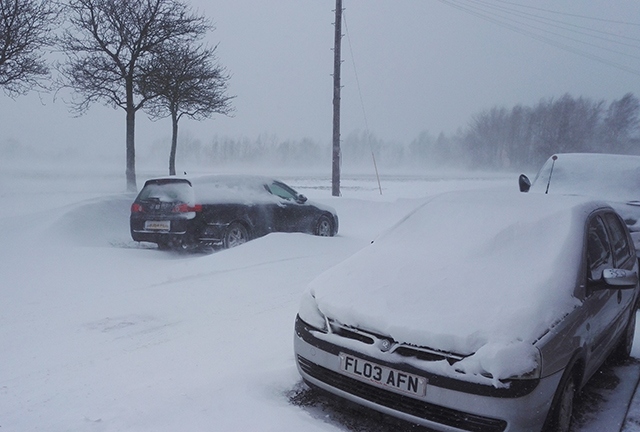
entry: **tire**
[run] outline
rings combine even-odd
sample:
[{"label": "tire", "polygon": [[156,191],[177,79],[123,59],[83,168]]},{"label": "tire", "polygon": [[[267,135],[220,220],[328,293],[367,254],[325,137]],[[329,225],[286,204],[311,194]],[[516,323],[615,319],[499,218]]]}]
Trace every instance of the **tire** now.
[{"label": "tire", "polygon": [[314,234],[318,236],[333,236],[334,232],[334,228],[332,222],[327,215],[321,215],[317,222],[314,230]]},{"label": "tire", "polygon": [[636,320],[636,309],[634,308],[631,312],[631,316],[623,334],[618,344],[613,352],[611,358],[616,362],[623,362],[627,360],[631,357],[631,352],[634,338],[635,334]]},{"label": "tire", "polygon": [[223,239],[223,248],[231,248],[245,243],[249,240],[249,236],[248,231],[244,225],[238,222],[234,222],[229,225],[226,230]]},{"label": "tire", "polygon": [[576,379],[571,369],[562,379],[547,418],[543,432],[569,432],[573,415],[573,409],[576,392]]}]

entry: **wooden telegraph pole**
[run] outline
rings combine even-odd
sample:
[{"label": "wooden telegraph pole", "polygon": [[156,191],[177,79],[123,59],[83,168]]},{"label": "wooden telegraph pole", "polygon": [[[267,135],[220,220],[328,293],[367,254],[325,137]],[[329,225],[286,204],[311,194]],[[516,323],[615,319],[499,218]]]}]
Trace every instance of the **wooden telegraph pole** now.
[{"label": "wooden telegraph pole", "polygon": [[340,135],[340,92],[341,88],[340,81],[341,59],[341,43],[342,33],[341,29],[342,15],[342,0],[336,0],[335,17],[334,62],[333,85],[334,83],[333,100],[333,148],[332,171],[332,196],[340,196],[340,168],[341,164]]}]

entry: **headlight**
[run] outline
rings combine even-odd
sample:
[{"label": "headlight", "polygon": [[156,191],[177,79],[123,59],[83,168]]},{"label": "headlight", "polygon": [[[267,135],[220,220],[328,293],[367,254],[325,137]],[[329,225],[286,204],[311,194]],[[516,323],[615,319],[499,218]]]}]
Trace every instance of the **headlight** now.
[{"label": "headlight", "polygon": [[324,332],[328,331],[327,321],[326,318],[319,309],[316,301],[309,289],[303,295],[298,314],[301,320],[313,327]]},{"label": "headlight", "polygon": [[456,368],[459,372],[483,376],[492,379],[494,387],[502,387],[501,382],[516,380],[530,380],[540,378],[541,368],[541,355],[539,350],[529,343],[521,342],[513,343],[490,343],[482,347],[474,354],[455,364]]}]

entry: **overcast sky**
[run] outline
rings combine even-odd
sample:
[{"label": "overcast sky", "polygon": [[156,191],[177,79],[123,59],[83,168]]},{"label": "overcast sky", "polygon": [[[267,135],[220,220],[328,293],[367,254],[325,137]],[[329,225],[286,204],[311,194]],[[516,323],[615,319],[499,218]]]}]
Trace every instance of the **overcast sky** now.
[{"label": "overcast sky", "polygon": [[[510,0],[343,0],[344,16],[342,50],[342,136],[368,129],[379,139],[409,143],[423,131],[449,134],[466,125],[474,114],[497,105],[510,108],[516,104],[533,105],[544,98],[561,97],[564,93],[612,102],[630,91],[640,97],[640,3],[636,0]],[[192,0],[191,6],[211,19],[217,27],[208,39],[212,45],[218,44],[218,58],[231,74],[229,93],[236,96],[234,118],[219,116],[204,122],[181,120],[181,132],[207,143],[214,135],[253,139],[265,134],[281,140],[309,138],[329,144],[332,132],[333,27],[335,0],[236,0],[232,1]],[[0,93],[0,143],[12,141],[28,146],[61,149],[82,146],[96,153],[124,154],[125,112],[95,104],[87,115],[74,119],[62,100],[33,94],[12,100]],[[170,121],[151,122],[140,112],[137,118],[136,142],[139,154],[159,140],[170,140]]]}]

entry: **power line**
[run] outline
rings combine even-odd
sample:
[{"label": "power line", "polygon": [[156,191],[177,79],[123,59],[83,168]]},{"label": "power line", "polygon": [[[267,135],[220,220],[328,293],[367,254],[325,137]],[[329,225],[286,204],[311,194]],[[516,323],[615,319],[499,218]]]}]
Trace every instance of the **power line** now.
[{"label": "power line", "polygon": [[[605,36],[612,36],[619,39],[624,39],[640,43],[640,39],[629,37],[584,26],[574,24],[536,14],[525,12],[515,9],[502,6],[497,6],[485,1],[475,0],[474,2],[485,6],[489,8],[530,20],[541,23],[548,26],[555,27],[571,32],[603,40],[609,42],[623,45],[640,49],[640,45],[629,44],[624,42],[606,37]],[[588,33],[580,31],[574,29],[586,30]],[[604,36],[598,36],[590,33],[596,33]],[[568,16],[574,16],[569,13]],[[609,22],[608,20],[603,20]]]},{"label": "power line", "polygon": [[[640,76],[640,70],[575,47],[559,41],[548,35],[566,39],[571,41],[607,51],[607,53],[621,54],[628,58],[640,58],[630,54],[617,51],[588,42],[557,33],[528,24],[518,20],[509,19],[506,23],[504,15],[497,15],[485,8],[488,6],[494,9],[498,7],[491,5],[487,5],[484,1],[462,0],[437,0],[444,4],[513,31],[558,48],[624,71],[636,75]],[[560,26],[546,23],[545,25],[566,29]],[[528,30],[522,27],[527,27],[536,31]],[[517,15],[511,12],[505,12],[512,15]],[[504,2],[502,3],[515,4],[510,2]],[[607,22],[611,22],[611,20],[603,20]],[[573,14],[563,14],[569,16]],[[586,18],[584,15],[579,17]]]},{"label": "power line", "polygon": [[561,12],[547,9],[524,5],[504,0],[494,0],[501,3],[512,5],[527,9],[536,10],[548,13],[560,15],[585,19],[590,20],[623,25],[636,26],[640,27],[640,23],[627,22],[623,21],[612,20],[601,18],[589,16]]}]

